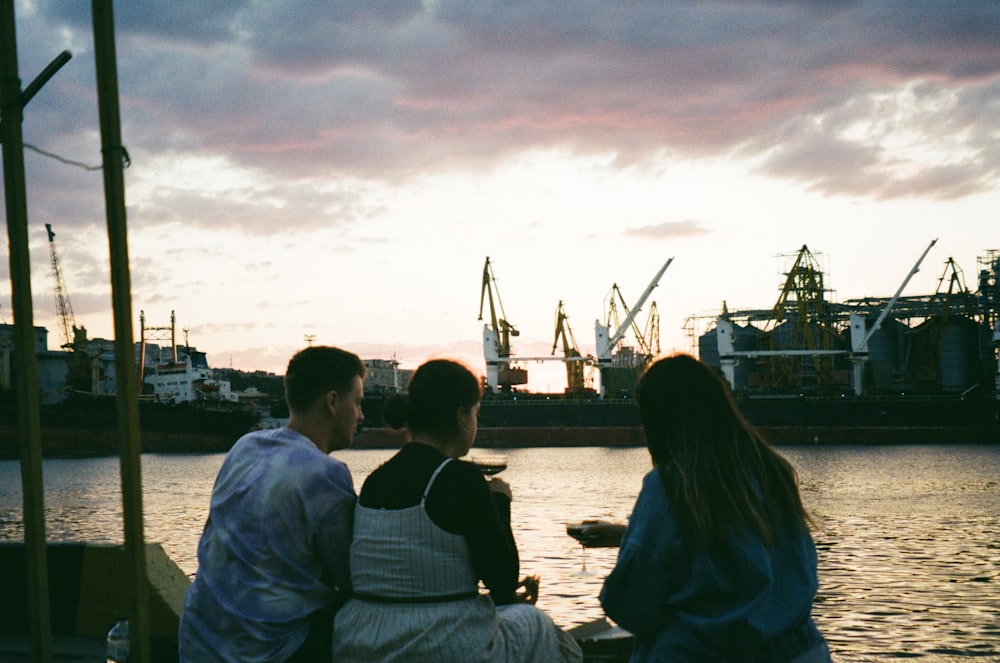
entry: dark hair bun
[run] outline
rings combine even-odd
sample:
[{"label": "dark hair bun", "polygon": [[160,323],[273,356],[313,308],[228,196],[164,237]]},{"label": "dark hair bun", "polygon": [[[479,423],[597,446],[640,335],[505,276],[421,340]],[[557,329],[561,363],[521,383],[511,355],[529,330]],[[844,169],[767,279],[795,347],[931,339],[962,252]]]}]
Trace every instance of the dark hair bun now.
[{"label": "dark hair bun", "polygon": [[383,405],[383,418],[384,422],[390,429],[399,430],[406,427],[408,423],[410,415],[410,401],[408,393],[395,393],[388,396]]}]

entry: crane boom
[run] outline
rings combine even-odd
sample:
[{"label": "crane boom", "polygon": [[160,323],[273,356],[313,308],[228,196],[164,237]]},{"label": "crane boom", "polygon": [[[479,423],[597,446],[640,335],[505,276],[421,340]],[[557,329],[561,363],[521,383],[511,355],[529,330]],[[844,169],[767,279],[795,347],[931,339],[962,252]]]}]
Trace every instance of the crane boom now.
[{"label": "crane boom", "polygon": [[893,296],[884,308],[860,344],[862,350],[867,352],[867,343],[878,330],[910,280],[919,270],[920,265],[931,249],[938,242],[936,237],[929,244],[913,266]]},{"label": "crane boom", "polygon": [[670,257],[653,278],[633,308],[608,342],[608,347],[613,347],[622,340],[629,329],[633,321],[652,292],[658,284],[663,275],[672,262],[674,258]]},{"label": "crane boom", "polygon": [[[483,335],[484,351],[487,367],[487,382],[491,389],[501,388],[508,391],[512,385],[526,384],[527,380],[527,372],[522,369],[510,367],[511,350],[510,343],[510,336],[517,336],[521,333],[507,320],[495,281],[489,257],[487,256],[482,273],[479,321],[483,319],[483,306],[488,299],[490,312],[490,323],[484,326]],[[496,316],[498,307],[501,317]]]},{"label": "crane boom", "polygon": [[585,390],[584,364],[586,360],[582,359],[562,301],[560,300],[557,309],[555,335],[552,350],[554,355],[561,339],[563,348],[564,359],[566,363],[567,379],[567,393],[577,393]]},{"label": "crane boom", "polygon": [[48,222],[45,226],[48,236],[51,264],[53,272],[54,286],[61,347],[67,348],[72,346],[76,327],[74,314],[68,292],[61,271],[60,263],[55,243],[55,234]]}]

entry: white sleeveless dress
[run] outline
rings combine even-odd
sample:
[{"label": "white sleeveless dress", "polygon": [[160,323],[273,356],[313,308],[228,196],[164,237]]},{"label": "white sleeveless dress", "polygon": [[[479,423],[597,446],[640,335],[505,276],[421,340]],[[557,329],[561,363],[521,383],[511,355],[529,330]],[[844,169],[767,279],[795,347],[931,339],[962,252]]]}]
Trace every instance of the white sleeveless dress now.
[{"label": "white sleeveless dress", "polygon": [[335,614],[333,655],[336,663],[406,661],[432,661],[436,663],[518,662],[565,663],[582,660],[582,653],[574,639],[556,626],[546,614],[532,605],[520,604],[496,607],[489,596],[480,593],[465,538],[442,530],[431,520],[424,508],[427,495],[440,470],[452,459],[446,459],[431,476],[419,505],[399,510],[374,509],[357,505],[350,562],[354,596]]}]

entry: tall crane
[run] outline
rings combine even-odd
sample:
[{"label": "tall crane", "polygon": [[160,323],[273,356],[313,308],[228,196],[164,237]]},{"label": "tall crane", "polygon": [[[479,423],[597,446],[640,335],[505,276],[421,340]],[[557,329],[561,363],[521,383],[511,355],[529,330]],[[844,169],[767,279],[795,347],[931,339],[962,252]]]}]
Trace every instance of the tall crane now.
[{"label": "tall crane", "polygon": [[617,328],[613,335],[610,331],[611,321],[605,324],[598,320],[595,325],[596,346],[598,362],[603,366],[610,366],[612,362],[612,354],[632,326],[633,322],[644,304],[658,284],[664,273],[673,261],[673,257],[670,257],[653,278],[631,311],[627,312],[626,318]]},{"label": "tall crane", "polygon": [[[484,351],[487,367],[487,385],[495,391],[498,387],[504,391],[509,391],[511,386],[527,383],[527,370],[510,367],[511,352],[510,337],[521,334],[506,318],[489,257],[487,257],[483,268],[482,277],[480,309],[478,319],[482,322],[484,303],[488,301],[490,317],[489,324],[485,325],[483,333]],[[499,308],[500,317],[496,316]]]},{"label": "tall crane", "polygon": [[567,374],[567,393],[579,393],[587,391],[584,374],[584,360],[581,355],[571,328],[561,299],[557,307],[556,318],[555,336],[552,348],[553,356],[561,341]]},{"label": "tall crane", "polygon": [[[674,260],[672,256],[660,268],[634,306],[631,311],[626,310],[626,318],[621,324],[617,324],[617,313],[604,324],[600,319],[595,322],[595,340],[596,354],[601,377],[601,396],[612,396],[630,394],[640,372],[645,366],[651,354],[647,340],[634,323],[636,317],[658,284],[666,270]],[[620,344],[630,330],[635,331],[638,340],[645,348],[645,356],[636,356],[633,348],[625,347]],[[658,337],[658,312],[654,321],[650,320],[650,334],[654,326]],[[616,324],[618,328],[612,333],[611,324]]]},{"label": "tall crane", "polygon": [[965,284],[963,272],[950,256],[945,263],[945,269],[938,281],[937,289],[928,302],[928,311],[932,314],[917,328],[927,339],[920,345],[915,362],[916,366],[909,371],[913,379],[919,382],[932,383],[940,381],[942,376],[942,360],[946,336],[951,317],[957,314],[962,317],[973,319],[976,312],[975,300]]},{"label": "tall crane", "polygon": [[650,306],[646,327],[643,335],[644,345],[649,353],[651,359],[659,356],[661,352],[660,339],[660,317],[658,311],[657,304],[654,300]]},{"label": "tall crane", "polygon": [[606,319],[606,323],[609,329],[618,329],[622,327],[618,311],[618,303],[619,301],[627,319],[631,319],[631,327],[638,345],[641,361],[647,362],[660,353],[659,336],[659,316],[655,300],[651,303],[645,329],[640,329],[636,316],[632,316],[630,308],[627,303],[617,284],[613,284],[610,296]]},{"label": "tall crane", "polygon": [[47,232],[50,252],[50,256],[53,273],[55,295],[61,345],[62,349],[72,349],[77,328],[75,322],[74,314],[66,285],[62,275],[60,264],[55,242],[55,234],[48,222],[45,226]]},{"label": "tall crane", "polygon": [[785,275],[785,282],[765,327],[762,342],[769,350],[776,351],[789,347],[809,351],[809,354],[770,354],[762,360],[763,368],[759,379],[772,386],[799,388],[808,369],[818,384],[824,385],[832,383],[833,356],[831,352],[836,344],[837,332],[833,324],[832,311],[826,297],[828,292],[824,282],[825,275],[813,252],[804,244],[796,254],[792,266]]},{"label": "tall crane", "polygon": [[99,393],[100,377],[100,366],[96,360],[98,353],[89,349],[86,327],[77,326],[67,287],[62,275],[61,266],[55,242],[55,234],[50,224],[45,224],[49,244],[54,286],[61,348],[71,353],[67,365],[67,382],[71,391]]}]

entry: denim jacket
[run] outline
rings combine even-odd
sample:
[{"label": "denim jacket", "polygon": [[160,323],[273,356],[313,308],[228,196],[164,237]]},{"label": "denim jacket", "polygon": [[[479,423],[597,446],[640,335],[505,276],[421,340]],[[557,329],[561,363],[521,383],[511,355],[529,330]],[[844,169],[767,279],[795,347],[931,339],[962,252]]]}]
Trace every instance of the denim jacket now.
[{"label": "denim jacket", "polygon": [[[801,651],[823,641],[809,615],[817,588],[817,560],[813,541],[807,530],[796,528],[769,548],[750,532],[742,538],[733,536],[723,549],[710,553],[695,542],[682,540],[675,511],[669,501],[657,469],[647,474],[621,543],[617,565],[605,581],[599,598],[607,615],[637,638],[632,661],[737,661],[758,660],[763,652],[786,651],[792,639]],[[798,652],[789,652],[789,661]]]}]

